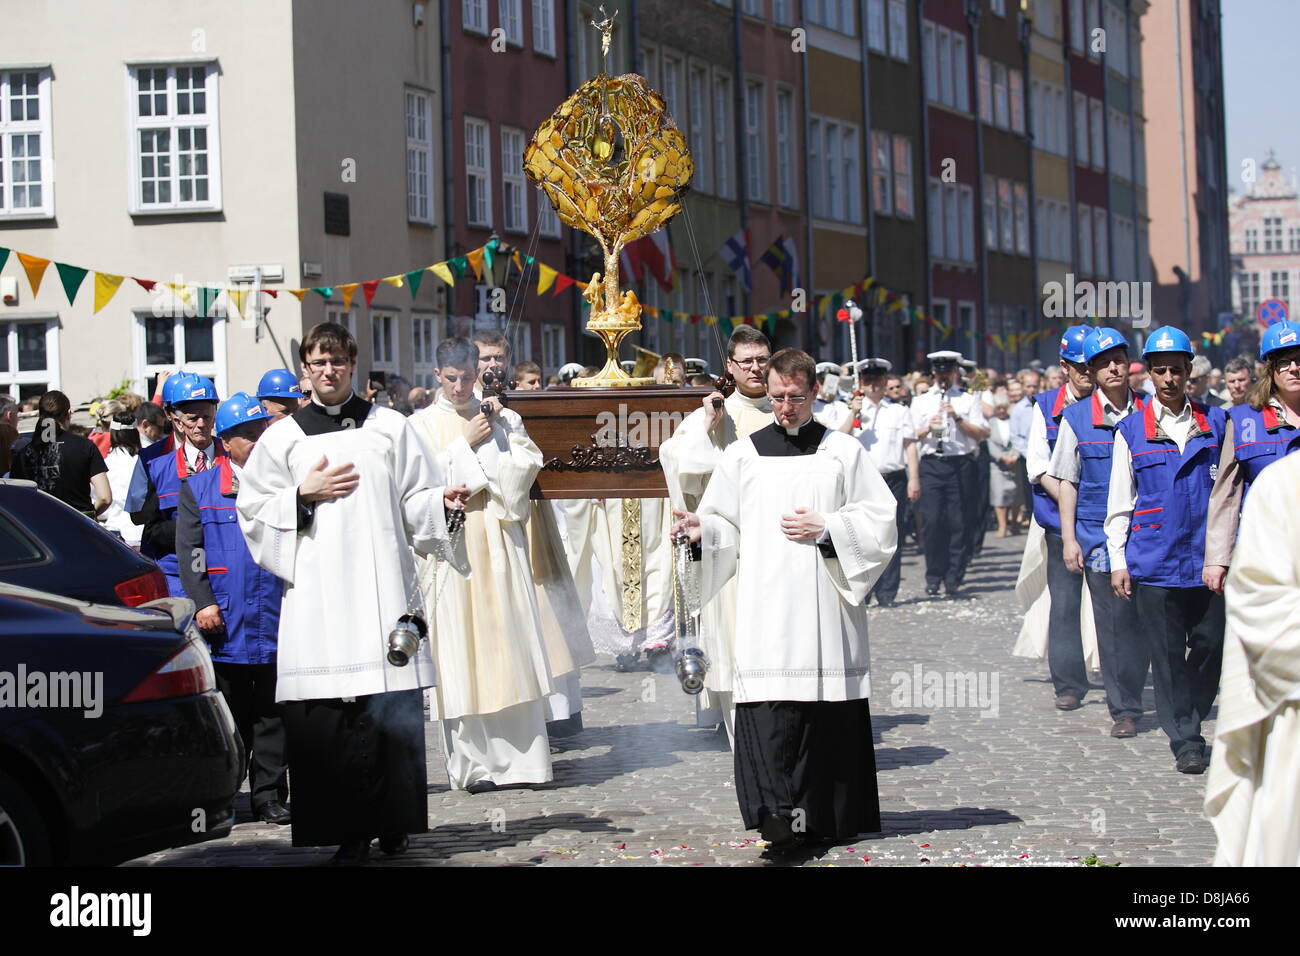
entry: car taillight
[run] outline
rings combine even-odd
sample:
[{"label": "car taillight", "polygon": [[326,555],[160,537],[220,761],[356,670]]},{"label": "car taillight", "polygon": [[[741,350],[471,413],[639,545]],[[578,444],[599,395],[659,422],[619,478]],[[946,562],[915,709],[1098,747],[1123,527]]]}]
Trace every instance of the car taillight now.
[{"label": "car taillight", "polygon": [[169,596],[166,580],[161,570],[155,568],[149,572],[136,578],[127,580],[115,585],[114,590],[124,605],[128,607],[136,607],[148,602]]},{"label": "car taillight", "polygon": [[209,652],[201,641],[191,639],[175,654],[123,698],[124,703],[151,701],[196,695],[215,689],[215,676]]}]

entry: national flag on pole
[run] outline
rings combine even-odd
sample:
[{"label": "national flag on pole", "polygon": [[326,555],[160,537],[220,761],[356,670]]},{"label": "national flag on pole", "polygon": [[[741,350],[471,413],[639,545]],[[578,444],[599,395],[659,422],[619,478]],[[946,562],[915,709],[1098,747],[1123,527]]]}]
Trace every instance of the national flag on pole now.
[{"label": "national flag on pole", "polygon": [[797,249],[793,238],[780,235],[763,254],[760,258],[760,262],[768,266],[778,277],[782,296],[789,294],[792,289],[800,286]]},{"label": "national flag on pole", "polygon": [[727,240],[718,251],[718,254],[731,271],[740,274],[744,290],[748,293],[752,291],[752,276],[749,252],[749,244],[747,230],[742,229]]},{"label": "national flag on pole", "polygon": [[676,266],[676,259],[667,228],[662,228],[653,233],[625,246],[621,260],[621,270],[641,283],[646,282],[653,277],[665,293],[672,293]]},{"label": "national flag on pole", "polygon": [[630,282],[641,284],[644,280],[643,269],[638,244],[641,240],[624,246],[621,252],[620,261],[620,271],[623,278]]}]

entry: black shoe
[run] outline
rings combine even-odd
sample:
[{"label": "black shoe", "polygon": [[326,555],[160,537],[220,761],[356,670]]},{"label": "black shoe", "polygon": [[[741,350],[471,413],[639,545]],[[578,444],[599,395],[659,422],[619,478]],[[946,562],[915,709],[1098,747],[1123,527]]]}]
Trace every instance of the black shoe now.
[{"label": "black shoe", "polygon": [[348,841],[341,845],[328,863],[333,866],[361,866],[368,862],[370,839]]},{"label": "black shoe", "polygon": [[767,849],[778,852],[794,848],[799,842],[798,838],[792,829],[789,820],[773,813],[767,817],[760,826],[760,835],[768,844]]},{"label": "black shoe", "polygon": [[493,791],[497,789],[497,785],[492,780],[481,780],[466,786],[466,792],[475,795]]},{"label": "black shoe", "polygon": [[617,654],[614,668],[616,672],[626,672],[632,670],[639,660],[640,652],[636,651],[628,654]]},{"label": "black shoe", "polygon": [[403,833],[392,834],[384,835],[379,838],[379,844],[381,851],[387,855],[397,855],[406,852],[409,846],[409,839],[407,834]]},{"label": "black shoe", "polygon": [[282,826],[290,824],[292,818],[289,809],[278,801],[269,801],[256,811],[256,817],[258,821]]},{"label": "black shoe", "polygon": [[1189,750],[1178,756],[1176,762],[1176,768],[1178,772],[1186,774],[1201,774],[1205,772],[1207,766],[1203,752],[1194,750]]},{"label": "black shoe", "polygon": [[889,608],[894,606],[896,602],[895,598],[891,597],[887,598],[878,597],[877,602],[878,606],[884,608]]},{"label": "black shoe", "polygon": [[927,584],[926,589],[927,596],[938,596],[940,592],[940,584]]}]

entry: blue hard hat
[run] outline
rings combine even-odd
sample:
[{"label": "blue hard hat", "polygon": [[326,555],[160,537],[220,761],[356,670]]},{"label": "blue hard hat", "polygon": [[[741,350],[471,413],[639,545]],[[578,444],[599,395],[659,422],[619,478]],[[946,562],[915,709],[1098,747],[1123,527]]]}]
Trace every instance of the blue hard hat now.
[{"label": "blue hard hat", "polygon": [[1094,357],[1107,351],[1118,348],[1127,348],[1128,342],[1122,333],[1110,327],[1100,327],[1092,330],[1085,340],[1083,349],[1084,355],[1084,361],[1090,363]]},{"label": "blue hard hat", "polygon": [[1300,347],[1300,324],[1284,320],[1274,323],[1266,329],[1261,337],[1259,354],[1261,360],[1265,360],[1273,352],[1285,349]]},{"label": "blue hard hat", "polygon": [[1067,361],[1075,363],[1081,363],[1085,362],[1084,351],[1084,344],[1085,340],[1092,330],[1089,326],[1077,325],[1067,328],[1060,341],[1060,356]]},{"label": "blue hard hat", "polygon": [[257,396],[261,398],[301,399],[303,395],[298,379],[287,369],[280,368],[270,370],[263,375],[258,385]]},{"label": "blue hard hat", "polygon": [[173,404],[181,404],[194,401],[207,401],[218,402],[219,398],[214,383],[208,378],[191,373],[187,373],[187,377],[175,386]]},{"label": "blue hard hat", "polygon": [[264,410],[258,399],[243,392],[238,392],[220,404],[216,413],[214,430],[217,435],[222,435],[231,429],[250,421],[269,420],[270,416]]},{"label": "blue hard hat", "polygon": [[165,380],[161,390],[161,397],[164,407],[174,405],[176,398],[177,390],[187,379],[195,377],[192,373],[179,371],[174,373]]},{"label": "blue hard hat", "polygon": [[1163,326],[1154,330],[1149,334],[1142,352],[1143,356],[1158,353],[1182,352],[1191,356],[1195,354],[1188,336],[1180,330],[1172,326]]}]

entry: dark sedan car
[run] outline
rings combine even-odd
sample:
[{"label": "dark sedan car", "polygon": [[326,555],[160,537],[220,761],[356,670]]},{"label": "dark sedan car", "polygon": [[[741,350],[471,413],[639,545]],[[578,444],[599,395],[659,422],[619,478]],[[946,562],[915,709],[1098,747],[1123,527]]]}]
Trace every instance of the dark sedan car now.
[{"label": "dark sedan car", "polygon": [[244,772],[242,748],[227,704],[216,688],[211,658],[193,623],[194,607],[189,600],[166,598],[136,609],[92,604],[0,582],[0,866],[63,863],[113,864],[154,851],[228,835],[234,820],[233,801]]},{"label": "dark sedan car", "polygon": [[168,595],[166,580],[155,563],[134,551],[93,521],[52,496],[39,490],[33,482],[0,478],[0,581],[99,603],[136,606]]}]

